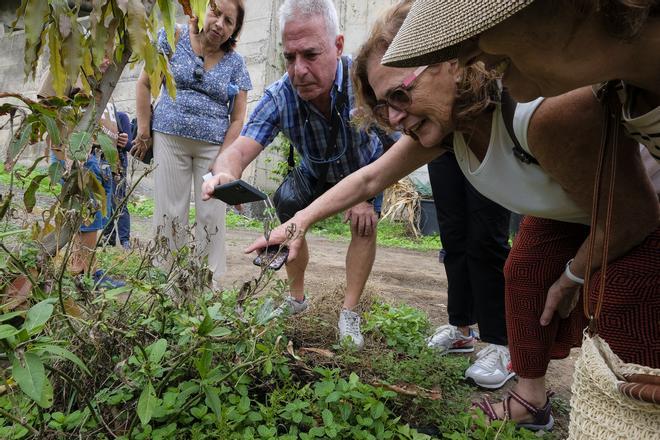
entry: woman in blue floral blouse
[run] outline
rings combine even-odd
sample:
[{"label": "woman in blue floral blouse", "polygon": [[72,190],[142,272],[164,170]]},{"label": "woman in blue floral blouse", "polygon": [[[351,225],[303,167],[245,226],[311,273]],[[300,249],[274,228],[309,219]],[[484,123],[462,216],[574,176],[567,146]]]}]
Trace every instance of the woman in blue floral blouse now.
[{"label": "woman in blue floral blouse", "polygon": [[195,190],[196,223],[195,236],[195,254],[200,257],[208,256],[209,269],[213,272],[213,284],[217,287],[226,268],[225,245],[225,204],[217,200],[202,203],[200,191],[203,176],[222,146],[231,144],[240,133],[246,113],[247,92],[252,86],[245,62],[235,50],[236,40],[242,28],[245,11],[244,0],[213,0],[207,11],[203,29],[198,31],[196,20],[192,20],[187,28],[183,25],[177,28],[175,50],[169,45],[164,29],[159,30],[158,47],[169,59],[170,66],[176,85],[176,98],[172,99],[163,89],[153,111],[152,130],[150,130],[151,110],[149,77],[143,70],[136,89],[138,130],[133,154],[140,159],[152,141],[154,157],[154,197],[155,201],[154,224],[156,231],[168,239],[170,248],[178,249],[187,244],[187,232],[191,183]]}]

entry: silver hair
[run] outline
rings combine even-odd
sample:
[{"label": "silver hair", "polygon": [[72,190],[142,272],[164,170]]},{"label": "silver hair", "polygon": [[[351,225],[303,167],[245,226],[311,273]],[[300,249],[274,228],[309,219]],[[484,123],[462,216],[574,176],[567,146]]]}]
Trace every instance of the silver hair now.
[{"label": "silver hair", "polygon": [[301,18],[307,18],[317,16],[322,16],[325,22],[329,38],[333,39],[340,33],[339,28],[338,15],[334,3],[330,0],[285,0],[279,10],[279,16],[280,32],[284,29],[285,24],[294,19]]}]

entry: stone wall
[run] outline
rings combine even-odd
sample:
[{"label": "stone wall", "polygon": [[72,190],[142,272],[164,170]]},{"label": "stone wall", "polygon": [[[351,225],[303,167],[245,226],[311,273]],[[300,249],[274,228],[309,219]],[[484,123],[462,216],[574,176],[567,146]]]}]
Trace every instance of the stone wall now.
[{"label": "stone wall", "polygon": [[[283,72],[283,61],[280,51],[281,44],[277,11],[283,0],[246,0],[246,20],[237,50],[245,57],[254,87],[248,98],[250,109],[257,102],[266,86],[281,76]],[[354,52],[365,38],[371,24],[382,9],[396,2],[396,0],[335,0],[340,19],[340,25],[345,36],[347,54]],[[21,31],[17,33],[0,35],[0,92],[18,91],[29,96],[36,95],[36,85],[32,80],[24,81],[23,58],[24,35]],[[140,71],[140,67],[124,72],[116,88],[113,98],[118,108],[133,115],[135,107],[135,83]],[[274,184],[268,177],[268,169],[272,161],[268,161],[268,154],[262,154],[245,173],[245,179],[270,190]],[[11,0],[0,5],[0,18],[6,22],[12,16],[11,9],[15,7]],[[8,135],[8,130],[0,130],[0,157],[4,158]],[[180,12],[178,18],[179,23],[185,23],[188,19]]]}]

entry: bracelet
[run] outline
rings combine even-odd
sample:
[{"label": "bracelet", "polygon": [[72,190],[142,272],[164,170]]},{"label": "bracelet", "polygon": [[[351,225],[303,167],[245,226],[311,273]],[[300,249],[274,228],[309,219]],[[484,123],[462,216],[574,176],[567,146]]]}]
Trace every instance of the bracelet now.
[{"label": "bracelet", "polygon": [[577,276],[572,273],[570,269],[570,265],[574,260],[575,259],[570,259],[566,264],[564,273],[569,280],[570,280],[577,284],[584,285],[585,281],[584,279]]}]

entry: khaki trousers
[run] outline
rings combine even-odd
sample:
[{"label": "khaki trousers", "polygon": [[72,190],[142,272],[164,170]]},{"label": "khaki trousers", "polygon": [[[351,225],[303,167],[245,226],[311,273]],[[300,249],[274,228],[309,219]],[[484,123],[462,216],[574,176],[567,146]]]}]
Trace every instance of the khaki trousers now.
[{"label": "khaki trousers", "polygon": [[170,249],[175,250],[187,245],[192,245],[188,232],[191,189],[191,183],[194,191],[195,219],[196,223],[194,231],[195,243],[195,257],[200,258],[208,256],[208,265],[213,274],[213,286],[219,286],[226,269],[225,233],[226,229],[225,222],[226,204],[215,199],[201,201],[201,189],[203,178],[216,155],[220,146],[186,138],[154,132],[154,163],[156,167],[154,173],[154,227],[156,232],[160,229],[161,236],[168,238]]}]

